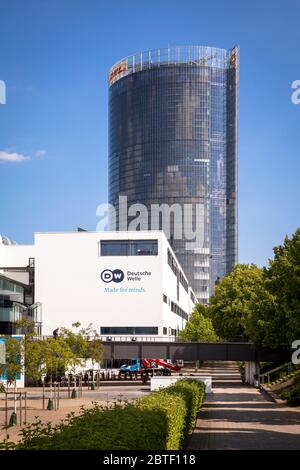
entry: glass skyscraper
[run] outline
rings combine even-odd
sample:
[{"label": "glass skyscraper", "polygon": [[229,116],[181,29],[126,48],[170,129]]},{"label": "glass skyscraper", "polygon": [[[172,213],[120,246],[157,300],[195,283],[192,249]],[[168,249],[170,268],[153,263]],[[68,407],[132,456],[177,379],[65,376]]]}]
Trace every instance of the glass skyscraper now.
[{"label": "glass skyscraper", "polygon": [[185,46],[153,50],[136,54],[122,60],[112,67],[109,74],[109,201],[118,211],[118,196],[123,195],[128,197],[128,206],[135,203],[144,203],[150,211],[151,204],[177,204],[187,209],[184,213],[185,221],[201,234],[201,240],[191,244],[185,236],[179,239],[173,226],[168,236],[171,244],[200,302],[207,302],[216,282],[232,269],[237,260],[237,106],[239,51],[236,47],[230,50],[199,46]]}]

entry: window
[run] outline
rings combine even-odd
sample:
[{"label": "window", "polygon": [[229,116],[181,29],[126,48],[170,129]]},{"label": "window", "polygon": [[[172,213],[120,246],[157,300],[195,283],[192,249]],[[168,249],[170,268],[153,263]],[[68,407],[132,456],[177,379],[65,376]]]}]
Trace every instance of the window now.
[{"label": "window", "polygon": [[188,314],[182,309],[174,302],[172,300],[171,305],[171,311],[176,314],[182,318],[186,320],[188,320]]},{"label": "window", "polygon": [[[179,281],[187,293],[188,291],[188,284],[180,269],[179,269],[177,264],[169,249],[168,250],[167,254],[168,258],[168,263],[171,268],[173,272],[177,277]],[[179,296],[177,294],[177,300],[179,300]]]},{"label": "window", "polygon": [[156,256],[158,253],[158,240],[101,240],[100,245],[100,256]]},{"label": "window", "polygon": [[23,287],[15,283],[8,280],[2,279],[0,279],[0,290],[13,292],[22,294],[24,291]]},{"label": "window", "polygon": [[163,334],[165,335],[169,334],[168,333],[167,327],[163,327]]},{"label": "window", "polygon": [[100,330],[100,334],[103,335],[142,335],[146,335],[150,334],[157,335],[158,333],[158,327],[150,327],[144,326],[146,327],[101,327]]},{"label": "window", "polygon": [[167,304],[168,303],[167,298],[167,297],[164,293],[163,296],[163,302]]},{"label": "window", "polygon": [[190,293],[190,297],[193,303],[196,303],[196,299],[192,291]]},{"label": "window", "polygon": [[0,296],[0,308],[11,308],[13,307],[13,303],[12,300],[10,300],[9,296],[1,295]]},{"label": "window", "polygon": [[167,172],[178,172],[179,170],[179,169],[178,165],[169,165],[167,170],[169,171]]},{"label": "window", "polygon": [[101,256],[128,256],[128,246],[127,242],[119,241],[101,241]]}]

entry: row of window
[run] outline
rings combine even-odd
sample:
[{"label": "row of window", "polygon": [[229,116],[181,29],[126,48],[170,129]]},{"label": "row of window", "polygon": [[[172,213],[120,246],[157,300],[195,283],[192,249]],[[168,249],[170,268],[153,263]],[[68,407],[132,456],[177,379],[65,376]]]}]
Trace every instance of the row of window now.
[{"label": "row of window", "polygon": [[177,264],[170,250],[168,248],[168,263],[175,275],[178,277],[179,281],[187,292],[188,292],[188,284],[180,269],[179,269]]},{"label": "row of window", "polygon": [[[188,318],[188,314],[178,306],[175,302],[171,301],[171,311],[174,313],[187,320]],[[168,303],[168,299],[167,296],[164,294],[163,295],[163,302],[167,304],[168,305],[170,305],[170,299]],[[196,304],[196,300],[195,297],[191,291],[191,298]]]},{"label": "row of window", "polygon": [[101,327],[100,330],[100,334],[103,335],[141,335],[145,334],[146,335],[150,334],[154,335],[158,335],[158,327],[145,327],[147,326],[141,327],[124,327],[126,326],[117,327],[113,326],[115,327]]},{"label": "row of window", "polygon": [[182,309],[174,302],[172,300],[171,305],[171,311],[176,314],[182,318],[186,320],[188,320],[188,314]]},{"label": "row of window", "polygon": [[[149,327],[143,326],[145,327],[100,327],[100,335],[151,335],[158,335],[158,327]],[[163,327],[163,335],[176,336],[177,334],[177,330],[170,327]]]},{"label": "row of window", "polygon": [[158,255],[158,240],[101,240],[100,245],[100,256],[153,256]]},{"label": "row of window", "polygon": [[0,288],[1,290],[10,291],[16,293],[23,293],[24,290],[22,286],[19,286],[19,285],[4,279],[0,279]]},{"label": "row of window", "polygon": [[192,291],[190,291],[190,297],[193,303],[196,304],[196,299]]},{"label": "row of window", "polygon": [[[172,329],[170,326],[168,330],[168,328],[167,327],[163,327],[163,335],[167,335],[169,334],[169,336],[175,336],[177,335],[177,331],[176,329]],[[169,330],[169,332],[167,331]]]}]

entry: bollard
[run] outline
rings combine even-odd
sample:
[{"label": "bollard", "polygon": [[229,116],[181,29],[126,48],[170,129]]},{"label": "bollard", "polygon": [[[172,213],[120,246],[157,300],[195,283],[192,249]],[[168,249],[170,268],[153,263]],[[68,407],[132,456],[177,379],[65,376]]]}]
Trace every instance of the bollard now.
[{"label": "bollard", "polygon": [[25,419],[24,424],[27,424],[27,392],[25,392]]},{"label": "bollard", "polygon": [[54,408],[53,400],[50,398],[49,398],[47,406],[47,410],[53,410]]},{"label": "bollard", "polygon": [[59,409],[60,394],[60,384],[58,384],[58,390],[57,405],[57,409]]},{"label": "bollard", "polygon": [[15,411],[13,411],[10,417],[9,424],[9,426],[16,426],[17,424],[17,415]]},{"label": "bollard", "polygon": [[20,406],[20,424],[22,424],[22,393],[21,391],[19,396]]}]

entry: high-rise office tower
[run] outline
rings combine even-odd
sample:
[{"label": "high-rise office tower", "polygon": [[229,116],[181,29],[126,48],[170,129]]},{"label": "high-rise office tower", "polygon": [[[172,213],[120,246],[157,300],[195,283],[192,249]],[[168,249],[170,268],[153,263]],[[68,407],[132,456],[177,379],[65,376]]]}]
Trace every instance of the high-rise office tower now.
[{"label": "high-rise office tower", "polygon": [[[236,47],[230,50],[199,46],[185,46],[153,50],[132,55],[122,60],[112,67],[109,74],[109,202],[118,209],[118,195],[128,196],[128,204],[143,203],[150,209],[152,204],[180,205],[185,219],[184,223],[200,234],[195,243],[190,243],[189,230],[180,238],[173,224],[168,235],[172,246],[199,300],[206,304],[217,280],[231,270],[237,260],[237,106],[239,51]],[[174,218],[176,224],[180,217],[178,211]]]}]

